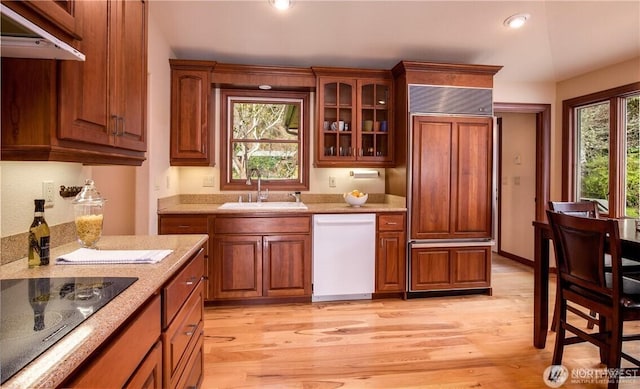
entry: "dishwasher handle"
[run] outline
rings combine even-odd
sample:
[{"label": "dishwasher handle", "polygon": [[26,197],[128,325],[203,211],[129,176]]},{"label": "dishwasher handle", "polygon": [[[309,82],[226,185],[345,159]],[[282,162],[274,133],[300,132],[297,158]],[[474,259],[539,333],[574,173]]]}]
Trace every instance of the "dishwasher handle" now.
[{"label": "dishwasher handle", "polygon": [[340,220],[334,219],[336,220],[316,220],[315,223],[317,225],[366,225],[375,224],[375,221],[359,220]]}]

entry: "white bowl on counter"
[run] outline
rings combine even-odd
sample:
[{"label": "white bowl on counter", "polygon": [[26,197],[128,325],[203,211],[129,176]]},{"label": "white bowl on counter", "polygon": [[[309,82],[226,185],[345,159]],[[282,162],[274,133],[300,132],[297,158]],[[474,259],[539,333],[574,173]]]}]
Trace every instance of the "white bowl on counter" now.
[{"label": "white bowl on counter", "polygon": [[359,207],[365,204],[368,199],[368,194],[365,194],[359,197],[354,196],[351,192],[347,192],[343,196],[345,200],[350,206],[355,207]]}]

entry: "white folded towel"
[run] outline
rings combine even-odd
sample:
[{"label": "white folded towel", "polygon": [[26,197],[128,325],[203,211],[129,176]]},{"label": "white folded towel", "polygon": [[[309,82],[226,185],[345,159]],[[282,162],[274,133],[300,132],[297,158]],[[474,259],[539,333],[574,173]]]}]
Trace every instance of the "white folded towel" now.
[{"label": "white folded towel", "polygon": [[56,260],[56,264],[149,264],[161,262],[167,256],[173,252],[173,250],[100,250],[81,248],[72,252],[59,256]]}]

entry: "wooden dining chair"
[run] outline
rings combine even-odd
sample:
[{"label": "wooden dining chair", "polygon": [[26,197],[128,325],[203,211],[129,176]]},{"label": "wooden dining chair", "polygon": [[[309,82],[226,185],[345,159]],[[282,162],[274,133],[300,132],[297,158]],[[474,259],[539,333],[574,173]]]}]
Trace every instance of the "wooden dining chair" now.
[{"label": "wooden dining chair", "polygon": [[[619,369],[622,357],[640,368],[640,361],[622,351],[622,340],[640,340],[640,335],[623,336],[623,321],[640,320],[640,281],[622,276],[621,249],[618,224],[616,220],[578,217],[548,210],[547,215],[553,234],[558,272],[559,314],[554,352],[552,361],[553,365],[561,365],[564,346],[582,342],[589,342],[599,347],[601,360],[610,369]],[[587,332],[567,322],[568,301],[598,313],[598,332]],[[605,265],[605,251],[610,253],[611,265],[610,272]],[[618,379],[610,379],[608,388],[617,388]],[[566,336],[567,331],[575,335],[571,337]]]},{"label": "wooden dining chair", "polygon": [[[594,218],[599,218],[598,202],[586,200],[577,202],[559,202],[549,201],[549,208],[550,210],[569,215],[576,216]],[[582,311],[569,305],[568,310],[581,317],[587,321],[587,328],[592,329],[598,322],[596,313],[592,311],[587,314]],[[630,272],[635,273],[640,272],[640,262],[624,258],[622,258],[622,264],[623,272]],[[609,254],[605,254],[605,267],[606,271],[611,272],[611,259]],[[556,303],[556,308],[552,320],[552,327],[556,328],[558,311]]]},{"label": "wooden dining chair", "polygon": [[[598,218],[599,214],[597,202],[593,201],[567,202],[557,202],[549,201],[549,209],[553,211],[575,216]],[[593,329],[597,322],[596,312],[592,311],[588,314],[570,305],[566,309],[583,318],[587,321],[587,328]],[[558,317],[558,304],[556,304],[552,321],[552,328],[556,329]]]}]

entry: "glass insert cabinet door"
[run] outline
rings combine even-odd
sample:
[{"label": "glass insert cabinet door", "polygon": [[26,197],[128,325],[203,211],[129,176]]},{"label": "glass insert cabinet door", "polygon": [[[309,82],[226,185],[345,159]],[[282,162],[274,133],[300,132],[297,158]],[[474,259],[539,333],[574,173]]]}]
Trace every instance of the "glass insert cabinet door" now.
[{"label": "glass insert cabinet door", "polygon": [[355,108],[356,96],[356,86],[355,80],[343,80],[329,79],[321,82],[320,93],[320,109],[321,119],[319,131],[321,132],[320,141],[320,148],[319,152],[323,159],[328,160],[355,160],[356,152],[355,128],[356,122]]},{"label": "glass insert cabinet door", "polygon": [[358,79],[323,77],[319,80],[318,97],[319,102],[318,143],[316,153],[318,166],[353,166],[356,161],[358,165],[383,166],[392,162],[392,127],[391,80],[377,79]]},{"label": "glass insert cabinet door", "polygon": [[360,135],[358,145],[359,156],[361,159],[384,160],[390,156],[390,141],[389,137],[391,121],[390,120],[390,84],[371,81],[359,81],[358,86],[360,93],[359,117],[360,129]]}]

